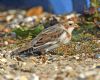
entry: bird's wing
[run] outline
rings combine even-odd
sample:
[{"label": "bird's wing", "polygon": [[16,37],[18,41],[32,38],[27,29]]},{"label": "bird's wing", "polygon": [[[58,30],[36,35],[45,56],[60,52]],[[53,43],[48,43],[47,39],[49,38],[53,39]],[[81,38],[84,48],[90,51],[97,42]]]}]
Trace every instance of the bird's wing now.
[{"label": "bird's wing", "polygon": [[55,25],[50,27],[42,31],[37,37],[32,40],[31,44],[33,47],[37,47],[42,46],[49,43],[50,44],[51,43],[52,45],[52,42],[56,42],[54,43],[58,42],[58,39],[64,31],[62,31],[64,30],[59,27],[62,25],[57,24]]}]

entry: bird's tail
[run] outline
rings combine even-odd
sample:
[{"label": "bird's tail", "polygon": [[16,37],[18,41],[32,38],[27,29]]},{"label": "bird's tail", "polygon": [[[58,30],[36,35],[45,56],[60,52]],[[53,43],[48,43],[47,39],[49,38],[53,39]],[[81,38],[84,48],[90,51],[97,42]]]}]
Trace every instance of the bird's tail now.
[{"label": "bird's tail", "polygon": [[35,49],[32,47],[29,48],[21,51],[18,49],[16,50],[11,53],[11,57],[15,56],[26,57],[33,56],[31,55],[37,56],[42,54],[40,50],[36,49]]}]

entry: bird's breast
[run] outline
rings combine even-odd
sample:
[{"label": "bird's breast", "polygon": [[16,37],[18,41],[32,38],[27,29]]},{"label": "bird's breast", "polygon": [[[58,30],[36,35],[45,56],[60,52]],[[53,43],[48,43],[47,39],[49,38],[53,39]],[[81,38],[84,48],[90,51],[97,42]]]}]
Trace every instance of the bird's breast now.
[{"label": "bird's breast", "polygon": [[64,32],[60,37],[59,39],[61,43],[65,44],[69,42],[70,40],[69,36],[68,38],[66,32]]}]

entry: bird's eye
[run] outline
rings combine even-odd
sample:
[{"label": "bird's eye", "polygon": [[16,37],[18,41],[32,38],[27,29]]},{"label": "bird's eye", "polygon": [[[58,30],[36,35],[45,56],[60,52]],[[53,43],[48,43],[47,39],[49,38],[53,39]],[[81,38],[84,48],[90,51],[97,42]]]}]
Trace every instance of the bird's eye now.
[{"label": "bird's eye", "polygon": [[69,25],[71,26],[73,24],[70,23]]}]

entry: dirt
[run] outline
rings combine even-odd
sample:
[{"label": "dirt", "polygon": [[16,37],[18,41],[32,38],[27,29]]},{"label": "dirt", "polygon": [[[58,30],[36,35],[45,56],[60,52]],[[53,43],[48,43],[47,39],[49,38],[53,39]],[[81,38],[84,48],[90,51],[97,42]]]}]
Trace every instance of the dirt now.
[{"label": "dirt", "polygon": [[0,80],[100,80],[100,55],[97,56],[97,54],[100,54],[100,40],[91,40],[93,41],[76,42],[72,42],[66,46],[64,45],[63,45],[55,50],[56,53],[47,53],[46,55],[25,57],[16,56],[11,58],[10,54],[12,50],[11,49],[3,48],[2,49],[0,52]]}]

